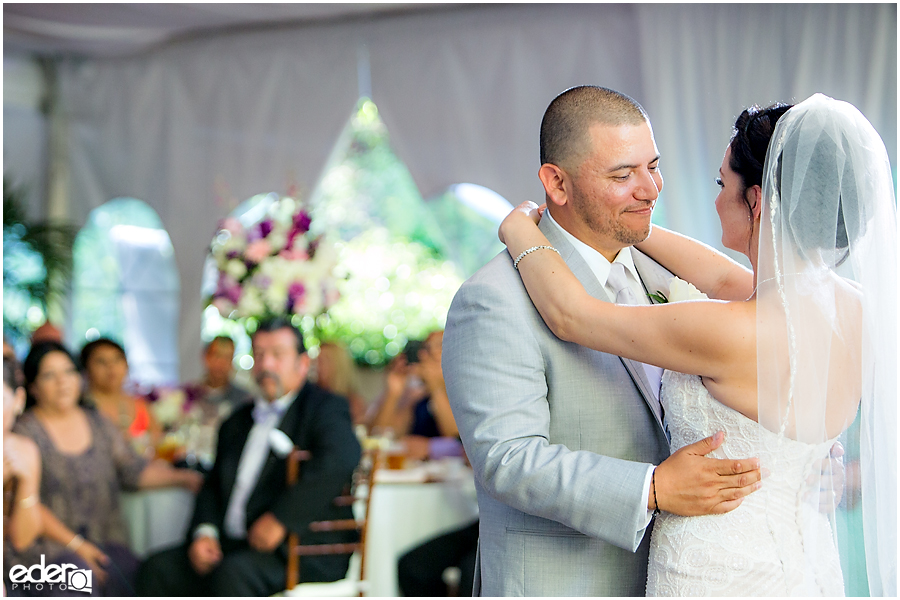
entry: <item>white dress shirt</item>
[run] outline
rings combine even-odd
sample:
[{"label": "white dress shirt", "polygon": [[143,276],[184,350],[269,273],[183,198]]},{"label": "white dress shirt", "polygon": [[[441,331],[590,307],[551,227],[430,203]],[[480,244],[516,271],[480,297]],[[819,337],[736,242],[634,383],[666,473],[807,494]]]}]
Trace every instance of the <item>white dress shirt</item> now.
[{"label": "white dress shirt", "polygon": [[[244,539],[247,535],[246,510],[247,503],[258,482],[260,474],[270,451],[269,435],[281,422],[297,395],[296,389],[269,404],[266,400],[256,399],[255,412],[260,412],[264,415],[254,422],[241,453],[235,483],[225,515],[224,528],[229,537],[236,539]],[[204,536],[219,538],[219,532],[213,524],[205,523],[196,527],[193,534],[194,539]]]}]

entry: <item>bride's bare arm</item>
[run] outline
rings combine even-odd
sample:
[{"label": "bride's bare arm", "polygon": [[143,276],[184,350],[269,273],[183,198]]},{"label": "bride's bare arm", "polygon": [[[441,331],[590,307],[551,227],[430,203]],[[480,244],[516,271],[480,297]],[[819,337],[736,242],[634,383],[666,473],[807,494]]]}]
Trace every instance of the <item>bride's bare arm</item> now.
[{"label": "bride's bare arm", "polygon": [[722,300],[745,300],[753,294],[753,275],[751,271],[715,249],[699,241],[675,232],[653,225],[650,236],[644,241],[634,246],[648,255],[677,276],[693,284],[711,298]]},{"label": "bride's bare arm", "polygon": [[[559,255],[549,250],[539,250],[529,254],[519,262],[518,269],[531,299],[549,328],[562,339],[598,350],[685,373],[700,375],[716,381],[729,378],[746,363],[746,358],[755,350],[755,321],[746,302],[696,301],[649,306],[623,306],[605,302],[590,296]],[[550,245],[548,241],[535,224],[536,212],[523,205],[512,212],[501,225],[500,234],[513,258],[532,246]],[[736,410],[756,412],[755,406],[733,406]]]}]

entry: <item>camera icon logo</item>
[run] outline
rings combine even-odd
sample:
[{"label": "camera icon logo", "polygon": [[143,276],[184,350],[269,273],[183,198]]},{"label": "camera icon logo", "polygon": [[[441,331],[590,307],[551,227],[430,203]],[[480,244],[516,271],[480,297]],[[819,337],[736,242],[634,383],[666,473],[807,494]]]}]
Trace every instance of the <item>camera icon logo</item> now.
[{"label": "camera icon logo", "polygon": [[67,580],[66,585],[69,590],[77,591],[90,594],[92,591],[92,571],[87,569],[75,569],[67,572]]}]

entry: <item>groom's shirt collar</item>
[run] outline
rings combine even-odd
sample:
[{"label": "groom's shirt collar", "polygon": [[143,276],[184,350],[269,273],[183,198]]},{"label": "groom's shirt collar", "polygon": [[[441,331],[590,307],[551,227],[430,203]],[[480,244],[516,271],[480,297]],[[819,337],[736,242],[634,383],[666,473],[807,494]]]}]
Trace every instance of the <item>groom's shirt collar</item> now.
[{"label": "groom's shirt collar", "polygon": [[[550,223],[557,228],[574,247],[583,258],[602,286],[606,287],[611,263],[599,252],[586,244],[567,231],[552,218],[549,210],[545,210],[543,218],[549,219]],[[640,285],[640,279],[634,265],[630,246],[624,248],[619,252],[614,261],[622,264],[633,279],[633,283]],[[644,295],[642,290],[636,295],[639,299]]]}]

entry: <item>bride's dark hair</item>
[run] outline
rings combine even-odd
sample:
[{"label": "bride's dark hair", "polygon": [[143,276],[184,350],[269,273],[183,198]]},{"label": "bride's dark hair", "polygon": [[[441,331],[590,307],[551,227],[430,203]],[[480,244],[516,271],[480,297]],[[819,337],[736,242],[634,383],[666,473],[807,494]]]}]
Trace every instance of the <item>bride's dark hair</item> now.
[{"label": "bride's dark hair", "polygon": [[793,105],[781,103],[776,103],[762,109],[755,105],[743,110],[735,122],[730,144],[731,154],[729,165],[732,170],[740,176],[743,186],[741,194],[749,213],[752,217],[752,208],[746,194],[747,189],[755,185],[761,185],[766,152],[777,122]]}]

